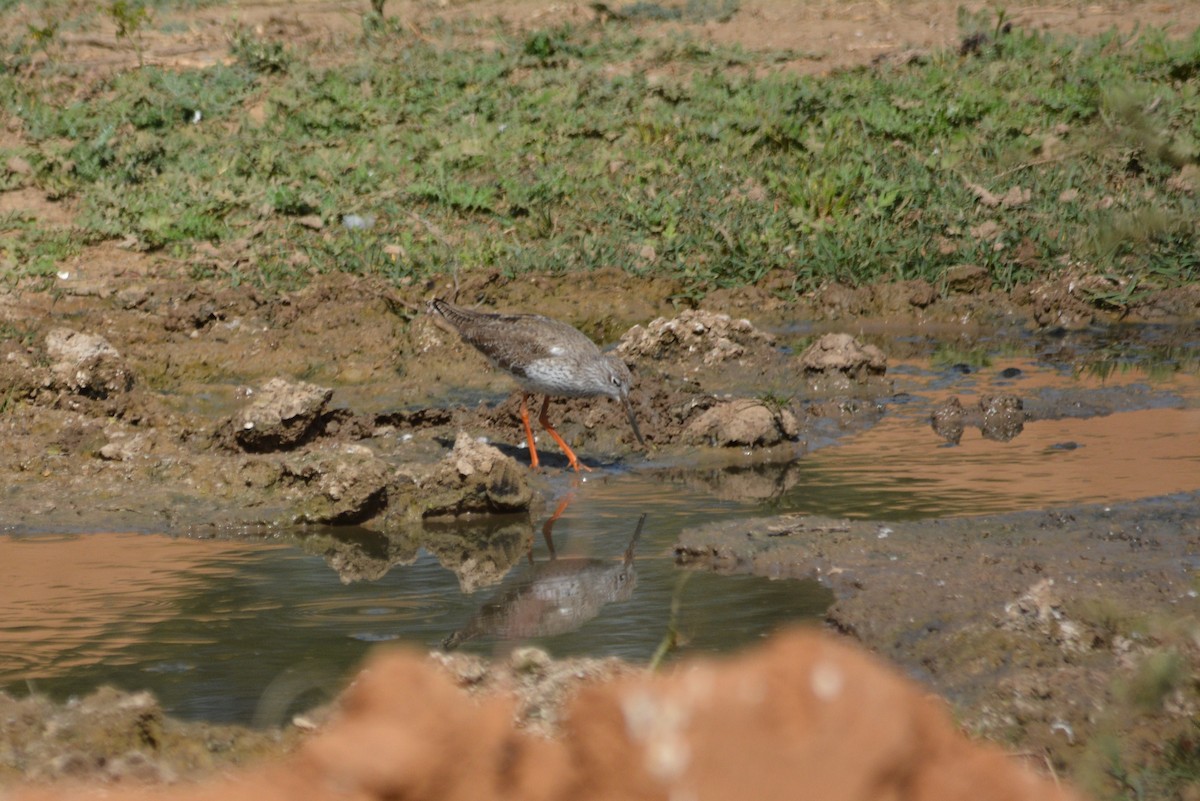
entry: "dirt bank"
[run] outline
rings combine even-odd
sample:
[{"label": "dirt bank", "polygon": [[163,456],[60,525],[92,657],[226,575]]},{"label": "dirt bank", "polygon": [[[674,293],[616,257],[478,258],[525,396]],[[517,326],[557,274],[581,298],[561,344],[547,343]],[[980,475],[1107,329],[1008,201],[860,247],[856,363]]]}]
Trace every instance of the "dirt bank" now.
[{"label": "dirt bank", "polygon": [[1114,507],[1091,506],[1043,512],[920,521],[889,522],[834,520],[795,515],[705,527],[683,533],[675,551],[680,563],[726,572],[748,571],[770,576],[818,577],[834,589],[837,600],[828,612],[828,623],[889,658],[954,702],[962,723],[974,733],[1044,755],[1057,767],[1099,791],[1108,771],[1165,762],[1172,743],[1188,742],[1200,700],[1192,678],[1200,668],[1200,652],[1194,639],[1200,606],[1192,567],[1200,556],[1200,496],[1194,493]]},{"label": "dirt bank", "polygon": [[[660,677],[640,676],[588,687],[569,704],[561,739],[544,740],[513,728],[513,702],[502,697],[473,702],[422,657],[394,654],[376,659],[357,679],[327,729],[314,736],[286,761],[193,787],[107,790],[109,797],[257,798],[332,797],[439,799],[694,798],[939,799],[966,794],[983,799],[1069,799],[1071,793],[992,747],[973,744],[954,728],[942,704],[863,654],[823,634],[791,633],[752,653],[723,663],[694,661]],[[59,788],[16,793],[13,798],[71,798],[95,792]]]}]

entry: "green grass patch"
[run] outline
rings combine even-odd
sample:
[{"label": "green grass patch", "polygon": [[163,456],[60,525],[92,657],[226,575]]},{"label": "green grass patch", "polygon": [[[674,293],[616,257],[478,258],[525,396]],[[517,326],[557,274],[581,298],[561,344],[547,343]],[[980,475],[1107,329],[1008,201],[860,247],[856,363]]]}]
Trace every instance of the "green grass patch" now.
[{"label": "green grass patch", "polygon": [[[461,23],[475,33],[486,28],[497,47],[458,46],[454,23],[417,36],[398,25],[370,25],[349,64],[319,67],[317,55],[241,33],[231,41],[234,65],[173,72],[150,66],[116,76],[78,100],[68,87],[29,70],[0,75],[0,97],[21,121],[42,188],[79,201],[81,230],[91,237],[135,237],[143,247],[185,255],[195,243],[250,237],[249,267],[230,280],[289,286],[328,271],[372,272],[396,279],[455,269],[567,271],[609,266],[681,278],[689,296],[756,281],[774,270],[789,276],[795,293],[835,281],[852,283],[921,278],[937,284],[954,264],[980,264],[1003,289],[1068,270],[1110,276],[1116,289],[1093,302],[1123,309],[1151,291],[1195,280],[1200,256],[1198,187],[1188,190],[1180,174],[1200,160],[1200,35],[1179,41],[1149,30],[1128,41],[1113,33],[1081,41],[1005,29],[995,18],[964,18],[963,26],[990,33],[973,53],[936,52],[920,63],[854,70],[816,79],[771,70],[786,53],[749,53],[685,38],[642,39],[633,7],[604,25],[514,34],[494,22]],[[367,229],[349,229],[340,222],[351,212],[375,219]],[[315,216],[323,227],[296,225]]]}]

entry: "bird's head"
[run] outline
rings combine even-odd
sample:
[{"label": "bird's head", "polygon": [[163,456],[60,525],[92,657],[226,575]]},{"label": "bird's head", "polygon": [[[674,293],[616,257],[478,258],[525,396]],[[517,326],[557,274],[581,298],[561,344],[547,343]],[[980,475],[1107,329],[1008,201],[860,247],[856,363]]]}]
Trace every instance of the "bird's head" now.
[{"label": "bird's head", "polygon": [[618,354],[606,354],[604,375],[605,387],[605,394],[618,400],[623,404],[628,419],[638,442],[645,448],[645,443],[638,426],[629,397],[629,393],[632,383],[632,376],[627,366]]},{"label": "bird's head", "polygon": [[630,371],[621,357],[611,353],[606,355],[602,375],[604,386],[604,394],[615,399],[623,401],[627,400],[633,379]]}]

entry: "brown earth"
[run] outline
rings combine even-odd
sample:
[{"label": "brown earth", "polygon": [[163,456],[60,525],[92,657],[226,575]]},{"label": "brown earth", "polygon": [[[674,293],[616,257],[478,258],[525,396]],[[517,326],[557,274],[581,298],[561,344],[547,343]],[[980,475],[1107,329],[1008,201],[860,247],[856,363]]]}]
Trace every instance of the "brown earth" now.
[{"label": "brown earth", "polygon": [[[742,0],[736,3],[697,3],[698,13],[675,20],[659,20],[648,14],[635,17],[640,28],[647,36],[669,36],[681,30],[718,43],[778,52],[777,68],[817,73],[863,65],[883,59],[902,59],[915,52],[956,46],[961,32],[957,17],[960,6],[973,12],[994,7],[985,3],[960,3],[947,0],[899,0],[895,2],[838,2],[834,0]],[[351,48],[342,47],[362,32],[362,17],[369,9],[368,2],[290,2],[286,0],[262,0],[230,6],[156,12],[155,24],[139,32],[144,63],[200,68],[227,58],[229,30],[243,27],[269,39],[318,45],[330,60],[348,57]],[[1006,18],[1017,28],[1093,35],[1113,28],[1127,33],[1142,27],[1161,28],[1174,35],[1187,35],[1200,24],[1200,10],[1192,3],[1113,0],[1101,3],[1081,4],[1043,2],[1004,6]],[[456,2],[429,2],[425,0],[388,0],[383,9],[419,36],[442,20],[500,19],[519,32],[630,15],[632,3],[552,3],[545,0],[460,0]],[[62,34],[57,57],[98,72],[136,66],[138,56],[131,43],[118,40],[113,19],[97,14],[84,30]],[[16,24],[43,22],[39,9],[19,7],[7,15]],[[495,44],[485,37],[476,43],[484,48]],[[662,8],[679,8],[682,4],[666,2]]]},{"label": "brown earth", "polygon": [[[538,311],[572,322],[601,341],[612,342],[633,325],[676,316],[672,282],[608,272],[563,277],[481,274],[400,289],[357,277],[326,277],[299,291],[273,295],[180,279],[187,266],[111,242],[90,246],[65,265],[54,295],[19,286],[0,289],[0,321],[12,335],[0,343],[0,525],[36,529],[88,526],[226,526],[298,520],[378,520],[385,528],[425,514],[406,493],[436,473],[450,509],[470,498],[484,508],[516,496],[538,502],[505,459],[480,451],[444,458],[460,429],[515,443],[515,398],[494,408],[447,404],[446,393],[475,398],[506,392],[510,383],[418,312],[425,298],[457,291],[459,301]],[[763,791],[819,785],[766,785],[766,778],[794,781],[787,744],[806,749],[817,776],[862,779],[870,756],[882,787],[913,798],[944,781],[998,791],[1030,779],[992,752],[966,746],[930,702],[862,657],[821,641],[791,639],[756,656],[643,684],[604,687],[573,705],[562,741],[546,743],[512,731],[507,701],[472,706],[413,660],[379,662],[375,671],[398,682],[389,688],[367,674],[340,721],[283,767],[262,768],[239,781],[251,793],[331,775],[367,796],[419,781],[450,783],[408,786],[415,793],[488,792],[556,796],[568,788],[651,797],[666,787],[651,774],[681,754],[678,730],[695,737],[697,773],[679,773],[704,791],[764,778]],[[1104,726],[1079,706],[1081,698],[1108,692],[1168,644],[1191,660],[1187,637],[1161,633],[1145,651],[1119,613],[1043,580],[1065,570],[1017,547],[971,553],[982,564],[1001,564],[996,585],[909,593],[860,562],[862,536],[831,539],[829,571],[847,592],[831,614],[836,625],[902,664],[935,675],[934,685],[969,701],[971,729],[1068,764],[1074,738]],[[641,22],[647,35],[667,35],[681,27],[717,41],[782,52],[777,68],[821,72],[956,44],[955,2],[803,3],[745,0],[728,22]],[[703,311],[750,317],[763,328],[798,319],[843,320],[881,314],[921,326],[1081,325],[1099,318],[1070,276],[1005,295],[968,286],[939,298],[930,286],[831,287],[794,303],[779,301],[770,275],[758,286],[710,295]],[[837,407],[723,412],[718,395],[734,386],[770,390],[782,367],[776,354],[726,331],[685,371],[657,370],[652,356],[630,354],[639,377],[634,402],[656,455],[686,454],[723,436],[706,415],[739,423],[753,415],[784,443],[815,417],[841,414]],[[361,30],[363,3],[278,2],[164,12],[143,43],[146,62],[193,66],[227,58],[229,31],[242,24],[276,39],[324,43],[330,59]],[[845,704],[844,732],[793,696],[793,718],[756,706],[747,682],[799,675],[822,652],[877,695],[875,709]],[[1082,5],[1039,4],[1006,9],[1015,25],[1076,33],[1159,25],[1180,36],[1200,25],[1195,3],[1121,3]],[[519,29],[544,28],[622,9],[532,1],[439,3],[391,1],[386,9],[419,34],[440,17],[502,16]],[[640,458],[616,404],[556,403],[554,420],[590,461]],[[86,742],[55,752],[42,778],[78,775],[157,779],[193,774],[191,762],[163,773],[117,751],[99,761]],[[54,57],[101,74],[137,63],[102,14],[91,29],[65,34]],[[1195,318],[1200,311],[1200,288],[1189,287],[1150,298],[1128,314],[1133,319]],[[70,225],[73,210],[28,189],[0,194],[0,213],[16,210],[50,225]],[[897,554],[928,569],[954,563],[956,550],[898,528],[888,537]],[[256,395],[276,376],[317,386],[305,404],[250,411]],[[697,729],[668,713],[699,676],[731,690],[695,715]],[[1042,663],[988,693],[981,689],[998,651],[1018,648]],[[188,730],[218,752],[249,755],[290,747],[295,737],[250,745]],[[61,710],[34,704],[15,716],[35,721],[11,742],[34,743]],[[411,712],[430,728],[415,731],[400,714],[419,685],[439,701]],[[1098,580],[1120,557],[1114,552],[1102,568],[1075,562],[1072,575]],[[171,749],[150,712],[130,725]],[[631,724],[630,698],[656,712],[645,730]],[[3,15],[9,26],[37,22],[37,12],[20,5]],[[446,772],[395,773],[422,754]],[[297,428],[280,437],[247,435],[246,423]],[[1133,593],[1170,573],[1165,566],[1123,586]],[[1064,619],[1082,626],[1079,653],[1062,637]],[[1156,547],[1134,533],[1105,547]],[[466,785],[452,785],[465,764],[481,766]],[[1100,655],[1126,672],[1092,670]],[[388,493],[407,499],[386,516]],[[379,736],[379,751],[362,749],[363,737]],[[1193,548],[1193,522],[1176,547]],[[0,125],[0,143],[15,132]]]}]

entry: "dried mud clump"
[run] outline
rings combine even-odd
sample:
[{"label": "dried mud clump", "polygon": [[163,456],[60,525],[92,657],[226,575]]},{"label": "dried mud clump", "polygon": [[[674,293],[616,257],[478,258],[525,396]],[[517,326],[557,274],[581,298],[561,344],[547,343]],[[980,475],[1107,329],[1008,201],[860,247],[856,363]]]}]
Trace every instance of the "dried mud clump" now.
[{"label": "dried mud clump", "polygon": [[751,447],[768,447],[786,440],[798,439],[800,428],[797,418],[788,409],[770,407],[761,401],[752,399],[738,399],[713,406],[702,413],[688,425],[684,432],[684,439],[692,443],[724,447],[746,446]]},{"label": "dried mud clump", "polygon": [[311,437],[334,392],[330,389],[303,382],[290,382],[280,378],[273,378],[265,384],[251,403],[233,417],[231,423],[237,445],[248,452],[262,452],[288,450],[297,446]]},{"label": "dried mud clump", "polygon": [[453,448],[447,456],[432,467],[414,466],[404,481],[394,485],[390,513],[409,520],[482,514],[499,514],[527,512],[533,503],[534,492],[526,477],[526,469],[494,447],[477,441],[464,432],[459,432]]},{"label": "dried mud clump", "polygon": [[1026,299],[1032,316],[1037,325],[1047,328],[1062,328],[1068,330],[1083,330],[1092,324],[1096,316],[1096,310],[1090,298],[1113,292],[1113,288],[1100,276],[1065,276],[1033,285],[1026,290]]},{"label": "dried mud clump", "polygon": [[1055,587],[1055,579],[1047,578],[1034,583],[1020,598],[1005,605],[1003,615],[1000,620],[1001,627],[1012,631],[1031,632],[1039,634],[1066,652],[1084,653],[1091,649],[1092,639],[1084,626],[1068,617],[1064,609],[1063,599]]},{"label": "dried mud clump", "polygon": [[937,300],[938,294],[934,287],[926,281],[919,279],[878,285],[875,289],[876,302],[882,312],[902,312],[912,309],[925,309]]},{"label": "dried mud clump", "polygon": [[464,652],[433,651],[429,658],[450,676],[458,687],[477,698],[511,697],[516,704],[512,723],[518,730],[544,737],[559,736],[567,702],[584,686],[610,681],[618,677],[640,675],[644,670],[616,657],[577,657],[566,659],[555,659],[541,649],[527,646],[516,648],[504,658],[488,658]]},{"label": "dried mud clump", "polygon": [[814,394],[865,394],[870,395],[891,393],[891,382],[885,378],[887,359],[881,350],[873,345],[864,345],[847,333],[830,333],[822,336],[800,355],[799,360],[808,391]]},{"label": "dried mud clump", "polygon": [[991,280],[989,273],[984,267],[974,264],[959,264],[949,268],[944,272],[943,279],[949,292],[964,294],[977,294],[990,288]]},{"label": "dried mud clump", "polygon": [[364,445],[346,444],[328,450],[318,449],[283,461],[281,475],[282,482],[290,485],[303,496],[294,515],[295,522],[306,523],[344,524],[361,523],[378,515],[386,505],[392,469]]},{"label": "dried mud clump", "polygon": [[148,692],[129,693],[104,686],[86,696],[61,705],[41,696],[17,699],[0,692],[0,781],[10,793],[13,789],[10,780],[19,778],[30,781],[169,782],[205,773],[261,755],[281,753],[294,738],[295,732],[254,731],[240,727],[181,722],[168,717],[157,700]]},{"label": "dried mud clump", "polygon": [[52,386],[93,399],[104,399],[132,390],[135,381],[133,372],[119,352],[102,337],[65,328],[55,328],[47,333],[45,343],[47,354],[51,361]]},{"label": "dried mud clump", "polygon": [[756,329],[748,320],[732,318],[728,315],[699,310],[686,310],[674,319],[657,318],[646,326],[636,325],[623,336],[617,349],[618,353],[628,361],[651,360],[658,362],[689,363],[697,362],[706,367],[745,357],[755,357],[774,350],[774,341],[771,336]]}]

